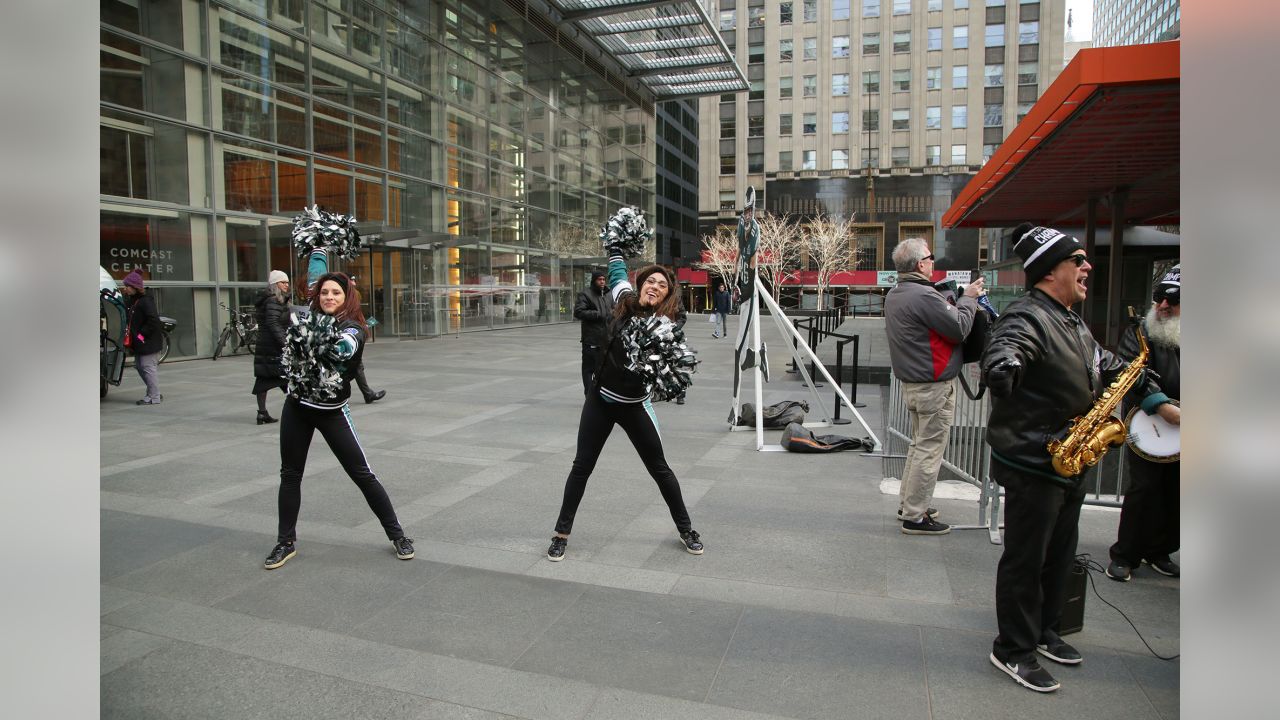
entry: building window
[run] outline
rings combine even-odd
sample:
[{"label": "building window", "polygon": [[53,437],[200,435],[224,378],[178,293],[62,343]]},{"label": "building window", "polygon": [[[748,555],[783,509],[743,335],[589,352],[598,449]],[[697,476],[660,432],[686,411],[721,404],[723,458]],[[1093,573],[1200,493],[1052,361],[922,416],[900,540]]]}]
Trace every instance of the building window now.
[{"label": "building window", "polygon": [[910,13],[911,7],[911,0],[894,0],[893,5],[893,15],[905,15]]},{"label": "building window", "polygon": [[789,113],[784,113],[779,115],[779,136],[791,136],[793,131],[793,114]]},{"label": "building window", "polygon": [[872,147],[868,148],[863,148],[861,154],[862,167],[869,167],[867,168],[879,167],[878,147]]},{"label": "building window", "polygon": [[933,90],[941,89],[942,85],[941,86],[942,67],[928,67],[926,70],[926,90]]},{"label": "building window", "polygon": [[967,74],[968,66],[953,66],[953,72],[952,85],[953,89],[960,89],[967,88]]},{"label": "building window", "polygon": [[862,131],[867,132],[878,131],[879,127],[879,110],[863,110]]},{"label": "building window", "polygon": [[910,30],[904,30],[893,32],[893,53],[906,53],[910,52]]},{"label": "building window", "polygon": [[749,81],[748,100],[764,100],[764,79],[760,79]]},{"label": "building window", "polygon": [[832,75],[832,97],[844,96],[848,96],[849,92],[849,76],[846,72],[845,74],[837,73]]},{"label": "building window", "polygon": [[927,50],[942,50],[942,28],[938,27],[939,28],[927,28]]},{"label": "building window", "polygon": [[720,24],[719,26],[721,31],[726,31],[735,29],[736,25],[736,10],[726,10],[720,12]]},{"label": "building window", "polygon": [[897,92],[906,92],[910,91],[911,81],[911,73],[910,69],[896,69],[892,71],[892,91]]},{"label": "building window", "polygon": [[1003,87],[1003,74],[1004,64],[995,64],[993,65],[986,65],[984,71],[984,87]]},{"label": "building window", "polygon": [[1039,24],[1037,20],[1033,22],[1019,22],[1019,44],[1025,45],[1028,44],[1036,44],[1039,42],[1038,35]]},{"label": "building window", "polygon": [[843,36],[834,36],[832,39],[832,58],[848,58],[850,53],[849,44],[849,36],[845,35]]},{"label": "building window", "polygon": [[985,164],[995,153],[1000,145],[994,144],[985,144],[983,147],[983,163]]},{"label": "building window", "polygon": [[803,86],[802,93],[804,97],[816,97],[817,85],[817,75],[805,75],[803,78]]},{"label": "building window", "polygon": [[967,105],[952,105],[952,112],[951,127],[954,129],[962,129],[967,128]]},{"label": "building window", "polygon": [[762,6],[758,6],[749,8],[748,13],[749,19],[748,26],[753,28],[756,27],[765,27],[765,17],[766,9]]},{"label": "building window", "polygon": [[969,8],[969,0],[954,0],[953,7],[956,10]]},{"label": "building window", "polygon": [[964,144],[953,144],[951,147],[951,165],[962,165],[966,164],[966,150],[967,146]]},{"label": "building window", "polygon": [[791,24],[793,16],[793,3],[789,0],[779,3],[780,20],[780,24]]},{"label": "building window", "polygon": [[793,76],[785,76],[779,78],[779,98],[784,99],[793,97]]},{"label": "building window", "polygon": [[733,118],[721,119],[720,137],[723,139],[732,138],[736,137],[736,120]]},{"label": "building window", "polygon": [[926,165],[931,166],[937,166],[941,164],[941,145],[927,145],[925,151]]},{"label": "building window", "polygon": [[892,167],[905,167],[909,166],[909,147],[891,147],[891,161]]},{"label": "building window", "polygon": [[764,118],[762,114],[761,116],[750,116],[748,119],[748,137],[764,137]]},{"label": "building window", "polygon": [[880,17],[880,0],[862,0],[862,5],[863,7],[862,16],[866,18]]},{"label": "building window", "polygon": [[1018,83],[1021,85],[1035,85],[1038,81],[1038,63],[1034,62],[1018,63]]},{"label": "building window", "polygon": [[731,190],[729,191],[720,191],[720,210],[732,210],[736,209],[735,196],[735,192]]},{"label": "building window", "polygon": [[847,134],[849,130],[849,113],[846,111],[831,112],[832,134]]},{"label": "building window", "polygon": [[968,42],[969,38],[968,31],[968,26],[957,26],[953,28],[953,49],[961,49],[968,48]]},{"label": "building window", "polygon": [[753,152],[748,154],[748,173],[760,173],[764,172],[764,152]]},{"label": "building window", "polygon": [[985,47],[1001,47],[1005,45],[1005,24],[986,25],[985,36]]},{"label": "building window", "polygon": [[880,83],[880,75],[879,71],[863,71],[863,92],[867,94],[879,93]]},{"label": "building window", "polygon": [[817,38],[803,38],[803,60],[808,61],[817,59]]},{"label": "building window", "polygon": [[1003,123],[1003,104],[988,104],[984,106],[984,127],[1002,127]]},{"label": "building window", "polygon": [[778,157],[779,170],[786,171],[790,171],[793,169],[792,160],[792,151],[780,151]]},{"label": "building window", "polygon": [[816,134],[817,127],[816,118],[816,113],[803,113],[802,118],[802,133],[805,135],[811,135]]},{"label": "building window", "polygon": [[926,109],[926,129],[941,129],[941,106],[928,106]]},{"label": "building window", "polygon": [[803,0],[803,20],[806,22],[817,22],[817,0]]},{"label": "building window", "polygon": [[725,175],[735,174],[736,170],[736,155],[731,154],[729,155],[721,155],[720,160],[720,174]]},{"label": "building window", "polygon": [[748,60],[749,64],[759,64],[764,62],[765,58],[765,50],[764,43],[752,43],[749,45]]},{"label": "building window", "polygon": [[872,32],[870,33],[863,33],[862,52],[863,55],[875,55],[879,53],[880,47],[880,32]]},{"label": "building window", "polygon": [[910,130],[910,109],[894,109],[891,113],[891,128],[894,130]]},{"label": "building window", "polygon": [[831,169],[849,169],[849,151],[845,149],[833,149],[831,152]]},{"label": "building window", "polygon": [[1019,103],[1017,110],[1017,121],[1020,122],[1025,118],[1035,103]]},{"label": "building window", "polygon": [[784,39],[779,41],[779,57],[780,61],[791,61],[793,58],[793,50],[794,44],[792,39]]},{"label": "building window", "polygon": [[943,8],[943,4],[942,0],[928,0],[927,5],[927,10],[930,12],[941,11]]},{"label": "building window", "polygon": [[985,7],[1002,7],[1006,5],[1005,0],[985,0]]},{"label": "building window", "polygon": [[832,20],[847,20],[850,15],[850,0],[833,0],[832,5]]},{"label": "building window", "polygon": [[802,159],[801,170],[816,170],[816,150],[804,150],[802,153]]}]

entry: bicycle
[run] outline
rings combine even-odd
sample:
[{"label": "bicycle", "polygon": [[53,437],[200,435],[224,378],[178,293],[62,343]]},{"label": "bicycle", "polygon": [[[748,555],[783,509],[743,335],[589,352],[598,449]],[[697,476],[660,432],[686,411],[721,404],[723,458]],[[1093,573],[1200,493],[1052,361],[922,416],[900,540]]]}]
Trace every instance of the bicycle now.
[{"label": "bicycle", "polygon": [[223,353],[224,349],[230,347],[227,354],[234,355],[242,348],[246,348],[252,353],[257,344],[258,330],[257,322],[254,313],[235,310],[220,302],[219,306],[229,312],[230,320],[221,333],[215,348],[212,359],[216,361]]}]

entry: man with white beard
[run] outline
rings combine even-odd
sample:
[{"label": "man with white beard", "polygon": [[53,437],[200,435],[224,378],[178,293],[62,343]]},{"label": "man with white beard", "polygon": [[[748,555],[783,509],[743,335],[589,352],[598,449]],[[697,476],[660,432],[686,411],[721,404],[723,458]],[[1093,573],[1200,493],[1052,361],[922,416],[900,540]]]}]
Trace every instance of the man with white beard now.
[{"label": "man with white beard", "polygon": [[[1165,576],[1178,577],[1181,569],[1169,556],[1179,548],[1179,462],[1155,463],[1142,458],[1126,445],[1126,455],[1128,482],[1116,542],[1110,549],[1110,562],[1106,574],[1114,580],[1128,582],[1133,572],[1143,561]],[[1177,403],[1180,393],[1180,265],[1176,265],[1163,276],[1153,292],[1153,305],[1141,323],[1151,351],[1147,366],[1160,376],[1156,381],[1161,391],[1141,398],[1132,393],[1126,398],[1126,408],[1136,406],[1149,415],[1156,414],[1171,424],[1180,426],[1180,408]],[[1134,328],[1128,328],[1122,337],[1118,352],[1127,362],[1137,355],[1138,347]]]}]

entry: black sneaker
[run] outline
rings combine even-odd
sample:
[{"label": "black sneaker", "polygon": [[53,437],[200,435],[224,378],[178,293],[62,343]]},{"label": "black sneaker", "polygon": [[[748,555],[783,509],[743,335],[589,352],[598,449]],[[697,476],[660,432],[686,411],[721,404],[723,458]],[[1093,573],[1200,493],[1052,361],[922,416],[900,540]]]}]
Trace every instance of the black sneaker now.
[{"label": "black sneaker", "polygon": [[296,555],[296,549],[294,544],[279,543],[273,549],[264,562],[264,568],[269,570],[279,568]]},{"label": "black sneaker", "polygon": [[901,533],[911,535],[942,535],[950,533],[951,529],[949,525],[939,522],[927,516],[919,523],[908,520],[903,520],[901,524]]},{"label": "black sneaker", "polygon": [[567,538],[554,536],[548,549],[547,554],[547,558],[553,562],[558,562],[563,561],[567,544]]},{"label": "black sneaker", "polygon": [[696,555],[701,555],[704,551],[704,547],[700,540],[699,534],[693,530],[679,533],[679,537],[682,544],[688,553]]},{"label": "black sneaker", "polygon": [[1148,561],[1149,565],[1158,572],[1169,577],[1180,577],[1180,566],[1167,556],[1160,559],[1152,560]]},{"label": "black sneaker", "polygon": [[379,390],[364,395],[364,397],[366,404],[370,404],[379,400],[386,396],[386,390]]},{"label": "black sneaker", "polygon": [[1053,692],[1061,686],[1047,671],[1043,669],[1034,658],[1021,663],[1012,663],[999,661],[992,652],[989,657],[992,664],[1010,676],[1019,684],[1033,691],[1044,693]]},{"label": "black sneaker", "polygon": [[414,558],[415,555],[412,538],[403,537],[398,539],[392,540],[393,546],[395,547],[397,558],[401,560],[409,560]]},{"label": "black sneaker", "polygon": [[[928,518],[935,519],[939,516],[939,511],[935,508],[930,507],[926,509],[925,514]],[[903,511],[900,507],[897,512],[897,516],[900,521],[903,517]]]},{"label": "black sneaker", "polygon": [[1066,665],[1076,665],[1082,663],[1083,657],[1073,646],[1058,638],[1049,642],[1037,645],[1037,651],[1042,655],[1058,663]]},{"label": "black sneaker", "polygon": [[1111,561],[1106,570],[1106,575],[1111,579],[1122,582],[1128,582],[1131,578],[1132,568],[1121,561]]}]

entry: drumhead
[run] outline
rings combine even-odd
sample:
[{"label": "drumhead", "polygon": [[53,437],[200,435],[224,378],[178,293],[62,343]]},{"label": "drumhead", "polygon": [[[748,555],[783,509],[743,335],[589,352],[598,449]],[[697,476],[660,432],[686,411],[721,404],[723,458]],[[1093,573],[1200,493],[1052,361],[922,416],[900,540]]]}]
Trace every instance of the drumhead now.
[{"label": "drumhead", "polygon": [[1126,443],[1141,457],[1156,462],[1175,462],[1180,458],[1180,431],[1179,426],[1172,425],[1158,415],[1148,415],[1135,407],[1128,418]]}]

